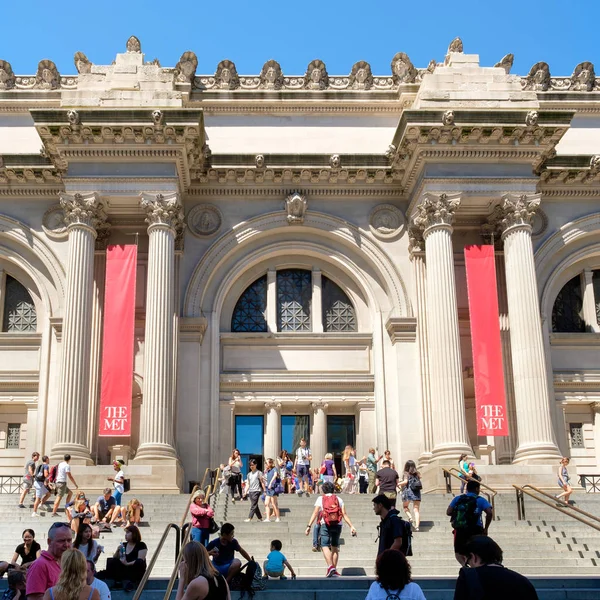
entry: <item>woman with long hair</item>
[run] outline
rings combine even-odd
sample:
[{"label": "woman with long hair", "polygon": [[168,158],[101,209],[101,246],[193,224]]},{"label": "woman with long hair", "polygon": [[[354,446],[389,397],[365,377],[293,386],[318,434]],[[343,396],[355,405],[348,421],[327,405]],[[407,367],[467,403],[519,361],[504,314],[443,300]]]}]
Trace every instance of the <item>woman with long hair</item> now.
[{"label": "woman with long hair", "polygon": [[377,580],[371,584],[365,600],[385,600],[388,598],[397,598],[400,600],[426,600],[421,588],[411,580],[411,567],[402,551],[389,549],[378,556],[376,562],[376,570]]},{"label": "woman with long hair", "polygon": [[102,548],[97,541],[93,539],[93,533],[91,525],[84,523],[79,526],[73,546],[73,547],[81,551],[86,559],[96,563],[102,551]]},{"label": "woman with long hair", "polygon": [[569,500],[573,490],[569,483],[570,479],[568,472],[568,467],[570,460],[568,457],[562,457],[557,472],[558,477],[557,481],[559,486],[563,491],[559,494],[555,496],[557,500],[561,500],[569,505]]},{"label": "woman with long hair", "polygon": [[278,476],[278,472],[273,459],[268,457],[267,462],[265,496],[265,510],[266,514],[264,522],[270,522],[271,512],[272,512],[276,522],[280,522],[280,514],[278,504],[279,486],[281,482]]},{"label": "woman with long hair", "polygon": [[356,464],[355,451],[351,445],[347,445],[344,450],[342,461],[345,469],[344,482],[342,492],[346,492],[350,494],[356,493]]},{"label": "woman with long hair", "polygon": [[242,466],[242,461],[240,452],[237,448],[234,449],[230,458],[229,457],[228,465],[230,469],[230,474],[228,482],[231,490],[232,502],[235,502],[235,491],[238,490],[239,494],[239,499],[241,500],[243,494],[242,489],[242,476],[241,472]]},{"label": "woman with long hair", "polygon": [[[400,483],[402,490],[402,494],[403,508],[410,523],[413,523],[415,531],[419,531],[420,521],[420,511],[421,493],[422,485],[420,475],[414,461],[408,460],[405,464],[402,479]],[[412,501],[413,505],[414,520],[410,512],[409,505]]]},{"label": "woman with long hair", "polygon": [[177,591],[176,600],[230,600],[230,592],[226,580],[213,566],[206,548],[197,541],[187,543],[183,550],[181,562],[179,568],[179,583]]},{"label": "woman with long hair", "polygon": [[144,515],[143,510],[143,505],[137,498],[133,498],[128,502],[127,506],[121,509],[123,522],[122,527],[127,527],[131,525],[139,526],[141,520]]},{"label": "woman with long hair", "polygon": [[464,453],[459,456],[458,463],[459,476],[461,479],[460,493],[463,494],[465,489],[466,483],[470,477],[469,463],[467,459],[467,454]]},{"label": "woman with long hair", "polygon": [[43,600],[100,600],[99,592],[86,583],[87,571],[86,559],[80,551],[71,547],[62,554],[61,563],[61,572],[60,577],[56,585],[47,590],[44,595]]},{"label": "woman with long hair", "polygon": [[71,528],[75,534],[77,533],[81,524],[86,523],[90,523],[93,516],[90,509],[88,499],[87,499],[84,491],[80,490],[76,492],[74,500],[66,504],[65,511],[70,521]]}]

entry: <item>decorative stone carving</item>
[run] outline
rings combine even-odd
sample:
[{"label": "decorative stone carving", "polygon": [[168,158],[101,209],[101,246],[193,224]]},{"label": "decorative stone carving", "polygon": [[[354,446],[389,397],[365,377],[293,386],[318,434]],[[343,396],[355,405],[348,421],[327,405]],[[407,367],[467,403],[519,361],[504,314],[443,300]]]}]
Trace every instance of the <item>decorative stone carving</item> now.
[{"label": "decorative stone carving", "polygon": [[80,124],[80,116],[77,110],[68,110],[67,113],[67,121],[68,119],[70,125],[72,126],[76,126]]},{"label": "decorative stone carving", "polygon": [[455,119],[455,114],[453,110],[449,110],[445,111],[442,117],[442,122],[444,126],[449,126],[454,125]]},{"label": "decorative stone carving", "polygon": [[214,77],[215,81],[216,87],[222,89],[228,89],[232,90],[240,87],[239,77],[234,63],[229,60],[224,60],[219,63]]},{"label": "decorative stone carving", "polygon": [[284,83],[284,77],[280,66],[278,62],[271,59],[264,64],[259,77],[260,81],[260,87],[265,89],[278,90],[282,88]]},{"label": "decorative stone carving", "polygon": [[0,59],[0,90],[5,90],[14,88],[16,78],[9,62]]},{"label": "decorative stone carving", "polygon": [[258,169],[262,169],[265,165],[265,162],[264,155],[260,154],[255,156],[255,164]]},{"label": "decorative stone carving", "polygon": [[595,84],[595,72],[593,63],[589,62],[583,62],[578,64],[571,77],[571,89],[577,91],[592,91]]},{"label": "decorative stone carving", "polygon": [[321,90],[326,89],[329,85],[329,76],[327,72],[325,64],[323,61],[316,59],[311,62],[308,66],[304,78],[304,86],[306,89],[317,90]]},{"label": "decorative stone carving", "polygon": [[186,51],[181,56],[175,68],[175,81],[179,83],[193,83],[198,63],[197,55],[191,51]]},{"label": "decorative stone carving", "polygon": [[427,193],[417,208],[417,212],[413,219],[414,226],[421,229],[425,234],[431,228],[442,225],[449,226],[453,224],[456,211],[460,205],[460,196],[450,196],[446,194],[436,195]]},{"label": "decorative stone carving", "polygon": [[156,109],[152,111],[151,116],[154,126],[161,126],[163,123],[164,118],[164,114],[161,110],[157,109]]},{"label": "decorative stone carving", "polygon": [[548,218],[545,212],[539,207],[535,212],[533,217],[532,226],[532,236],[537,237],[541,236],[547,229],[549,222]]},{"label": "decorative stone carving", "polygon": [[531,230],[535,214],[539,207],[540,203],[540,194],[530,196],[524,195],[507,194],[502,197],[501,210],[495,212],[491,219],[491,223],[504,235],[506,231],[514,227],[525,227]]},{"label": "decorative stone carving", "polygon": [[416,69],[407,54],[400,52],[393,57],[391,64],[392,76],[393,81],[395,84],[408,83],[414,83],[418,73]]},{"label": "decorative stone carving", "polygon": [[463,53],[463,43],[460,37],[455,37],[457,38],[453,39],[448,48],[447,53],[447,54],[454,53]]},{"label": "decorative stone carving", "polygon": [[191,233],[198,237],[206,237],[214,234],[221,228],[222,222],[222,214],[216,206],[209,204],[200,204],[193,207],[189,212],[187,216],[187,225]]},{"label": "decorative stone carving", "polygon": [[600,172],[600,155],[595,155],[591,157],[590,162],[590,171],[595,174],[599,172]]},{"label": "decorative stone carving", "polygon": [[525,122],[528,127],[533,127],[537,125],[539,117],[539,115],[538,111],[534,110],[530,111],[526,114]]},{"label": "decorative stone carving", "polygon": [[339,154],[333,154],[330,158],[330,165],[332,169],[339,169],[341,166],[341,158]]},{"label": "decorative stone carving", "polygon": [[171,193],[166,195],[142,193],[140,202],[142,209],[146,211],[147,216],[145,220],[150,226],[157,225],[164,225],[173,230],[177,233],[183,227],[184,217],[182,205],[178,193]]},{"label": "decorative stone carving", "polygon": [[78,73],[81,74],[90,73],[91,71],[92,64],[87,57],[83,52],[77,51],[74,56],[74,63]]},{"label": "decorative stone carving", "polygon": [[140,40],[135,36],[132,35],[127,41],[126,46],[126,53],[142,53]]},{"label": "decorative stone carving", "polygon": [[287,197],[285,201],[284,207],[287,213],[287,221],[289,225],[303,224],[307,208],[307,201],[305,197],[298,192],[294,192]]},{"label": "decorative stone carving", "polygon": [[97,193],[79,194],[81,193],[71,194],[61,193],[60,198],[60,205],[63,210],[64,216],[64,223],[67,229],[73,226],[81,225],[91,228],[95,230],[106,223],[105,203]]},{"label": "decorative stone carving", "polygon": [[405,219],[403,213],[395,206],[388,204],[383,204],[375,207],[371,213],[369,219],[369,227],[374,236],[382,240],[390,240],[397,237],[403,233],[405,226]]},{"label": "decorative stone carving", "polygon": [[60,88],[60,76],[56,66],[53,61],[45,59],[39,62],[36,77],[35,87],[43,89],[49,89],[51,90]]},{"label": "decorative stone carving", "polygon": [[437,62],[434,60],[436,59],[431,59],[426,69],[428,73],[433,73],[437,65]]},{"label": "decorative stone carving", "polygon": [[408,228],[409,244],[408,248],[411,259],[415,254],[425,252],[425,244],[422,230],[416,227],[412,226]]},{"label": "decorative stone carving", "polygon": [[349,81],[348,88],[356,90],[367,90],[371,88],[373,84],[373,77],[371,67],[369,63],[365,61],[360,61],[355,63],[349,76]]},{"label": "decorative stone carving", "polygon": [[42,220],[42,228],[48,237],[52,239],[59,240],[65,239],[68,237],[67,226],[65,219],[65,214],[61,204],[55,204],[44,213]]},{"label": "decorative stone carving", "polygon": [[531,69],[525,81],[525,89],[537,91],[547,91],[550,85],[550,70],[548,64],[544,62],[537,62]]},{"label": "decorative stone carving", "polygon": [[385,153],[385,156],[390,163],[393,162],[396,152],[397,149],[395,145],[392,144],[391,143]]},{"label": "decorative stone carving", "polygon": [[495,68],[503,68],[507,74],[509,74],[514,62],[514,56],[511,52],[502,58],[499,62],[494,65]]}]

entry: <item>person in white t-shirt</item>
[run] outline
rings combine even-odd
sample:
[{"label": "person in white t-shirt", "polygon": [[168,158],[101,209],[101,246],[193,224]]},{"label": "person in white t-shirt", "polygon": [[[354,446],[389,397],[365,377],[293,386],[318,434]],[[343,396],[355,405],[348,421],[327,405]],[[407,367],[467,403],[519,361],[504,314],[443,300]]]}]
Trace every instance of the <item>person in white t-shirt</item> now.
[{"label": "person in white t-shirt", "polygon": [[308,448],[306,440],[303,437],[300,441],[300,446],[296,451],[295,467],[299,486],[297,492],[300,496],[304,491],[308,498],[309,496],[309,476],[310,462],[312,458],[310,448]]},{"label": "person in white t-shirt", "polygon": [[57,517],[58,515],[57,511],[60,505],[62,497],[66,495],[66,504],[70,502],[72,495],[72,491],[68,488],[67,478],[71,481],[74,487],[78,489],[78,487],[72,475],[69,463],[71,459],[70,454],[65,454],[63,462],[59,463],[57,467],[57,471],[55,483],[56,497],[57,495],[53,508],[52,517]]},{"label": "person in white t-shirt", "polygon": [[107,584],[103,581],[95,578],[96,570],[94,562],[90,560],[86,561],[87,566],[87,570],[86,581],[87,585],[90,585],[92,589],[97,589],[100,596],[100,600],[111,600],[110,590]]},{"label": "person in white t-shirt", "polygon": [[389,549],[378,556],[376,563],[376,568],[377,580],[371,584],[365,600],[385,600],[389,598],[396,598],[399,600],[426,600],[426,599],[419,585],[411,581],[411,567],[402,551]]},{"label": "person in white t-shirt", "polygon": [[108,481],[112,481],[114,486],[113,496],[115,499],[117,505],[117,509],[122,506],[122,496],[124,492],[124,483],[125,479],[123,470],[122,469],[124,462],[120,460],[115,460],[113,463],[113,467],[116,472],[115,478],[111,477],[107,478]]}]

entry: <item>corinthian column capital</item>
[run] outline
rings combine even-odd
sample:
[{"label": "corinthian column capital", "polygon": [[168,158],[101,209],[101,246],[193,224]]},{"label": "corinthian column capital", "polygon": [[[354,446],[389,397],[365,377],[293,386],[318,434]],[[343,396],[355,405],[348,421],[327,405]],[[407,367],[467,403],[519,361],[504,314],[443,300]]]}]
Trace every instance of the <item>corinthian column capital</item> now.
[{"label": "corinthian column capital", "polygon": [[149,226],[149,230],[154,226],[164,226],[172,230],[176,234],[183,228],[184,216],[182,204],[178,193],[162,194],[156,194],[142,193],[140,201],[141,207],[145,210],[147,215],[146,220]]},{"label": "corinthian column capital", "polygon": [[515,228],[524,229],[531,231],[532,222],[540,204],[541,198],[541,194],[522,195],[506,194],[502,198],[502,202],[490,219],[490,223],[495,225],[504,238],[510,230]]},{"label": "corinthian column capital", "polygon": [[444,193],[439,195],[426,193],[421,202],[417,207],[416,212],[413,218],[413,223],[416,228],[422,230],[425,238],[434,229],[442,227],[451,228],[454,221],[455,213],[460,204],[460,194],[449,195]]},{"label": "corinthian column capital", "polygon": [[97,193],[82,194],[78,193],[74,194],[60,193],[60,204],[64,213],[64,220],[68,229],[76,227],[82,227],[90,229],[96,234],[99,229],[105,230],[108,228],[105,203]]}]

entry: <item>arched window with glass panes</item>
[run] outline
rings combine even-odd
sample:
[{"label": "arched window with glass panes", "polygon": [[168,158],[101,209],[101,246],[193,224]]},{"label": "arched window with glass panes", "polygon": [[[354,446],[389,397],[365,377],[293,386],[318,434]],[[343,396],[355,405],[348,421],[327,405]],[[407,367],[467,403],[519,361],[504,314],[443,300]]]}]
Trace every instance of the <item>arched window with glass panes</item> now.
[{"label": "arched window with glass panes", "polygon": [[[231,332],[268,332],[267,317],[270,309],[276,316],[277,332],[357,332],[357,322],[355,309],[349,297],[339,285],[324,275],[305,269],[282,269],[277,271],[272,284],[276,286],[275,294],[268,295],[268,279],[266,275],[259,278],[247,287],[238,299],[233,311],[231,325]],[[321,324],[314,323],[316,286],[320,286],[321,310]],[[275,298],[275,307],[268,307],[268,297]]]},{"label": "arched window with glass panes", "polygon": [[582,273],[578,274],[565,283],[557,295],[552,309],[552,331],[556,333],[578,333],[600,331],[600,270],[587,269]]},{"label": "arched window with glass panes", "polygon": [[28,333],[37,331],[37,315],[34,302],[27,288],[16,279],[0,270],[0,321],[2,325],[1,331],[13,333]]}]

